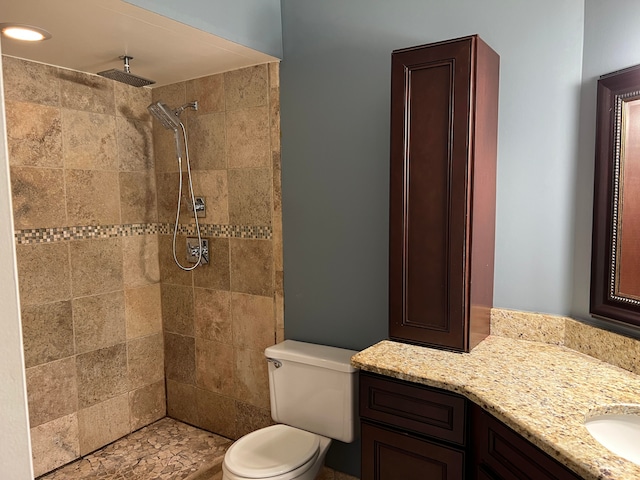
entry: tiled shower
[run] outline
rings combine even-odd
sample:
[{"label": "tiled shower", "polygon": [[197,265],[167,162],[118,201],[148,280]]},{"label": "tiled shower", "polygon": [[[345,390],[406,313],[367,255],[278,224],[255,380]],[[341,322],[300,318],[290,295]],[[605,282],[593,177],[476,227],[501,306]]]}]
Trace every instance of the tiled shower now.
[{"label": "tiled shower", "polygon": [[[283,338],[282,255],[280,181],[279,80],[277,63],[264,64],[151,89],[131,87],[92,75],[4,56],[3,61],[9,152],[31,432],[35,472],[39,476],[167,415],[233,439],[271,422],[264,348]],[[159,99],[173,107],[198,99],[200,109],[183,113],[188,134],[195,193],[205,197],[208,212],[201,220],[203,235],[210,239],[211,263],[185,273],[174,266],[171,247],[179,178],[172,134],[152,122],[145,106]],[[196,230],[185,207],[180,219],[177,251]]]}]

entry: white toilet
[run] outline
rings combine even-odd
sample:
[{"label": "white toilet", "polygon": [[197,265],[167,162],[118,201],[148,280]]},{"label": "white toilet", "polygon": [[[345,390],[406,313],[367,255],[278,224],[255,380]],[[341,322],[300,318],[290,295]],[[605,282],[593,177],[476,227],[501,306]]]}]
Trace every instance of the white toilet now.
[{"label": "white toilet", "polygon": [[227,451],[223,463],[223,480],[263,479],[268,480],[313,480],[320,470],[332,438],[349,443],[355,440],[357,432],[357,370],[350,365],[350,357],[358,352],[332,347],[287,340],[264,350],[268,361],[271,409],[272,417],[278,424],[255,431],[237,440]]}]

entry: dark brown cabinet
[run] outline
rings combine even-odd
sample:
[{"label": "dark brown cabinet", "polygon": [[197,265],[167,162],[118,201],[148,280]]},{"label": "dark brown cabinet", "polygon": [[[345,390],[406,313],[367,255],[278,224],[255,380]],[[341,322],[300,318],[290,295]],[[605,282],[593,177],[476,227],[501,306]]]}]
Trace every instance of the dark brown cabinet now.
[{"label": "dark brown cabinet", "polygon": [[361,480],[577,480],[581,478],[514,431],[462,396],[434,388],[362,371],[360,375],[360,405],[362,461]]},{"label": "dark brown cabinet", "polygon": [[392,55],[391,116],[390,244],[390,339],[467,352],[489,334],[489,316],[493,298],[494,243],[499,61],[499,56],[476,35],[459,39],[395,51]]},{"label": "dark brown cabinet", "polygon": [[577,480],[581,478],[505,425],[484,411],[476,405],[471,405],[473,457],[478,478],[489,478],[497,480]]},{"label": "dark brown cabinet", "polygon": [[424,480],[461,480],[467,477],[467,455],[466,451],[467,433],[466,416],[468,402],[464,397],[424,386],[362,372],[360,376],[360,401],[362,460],[361,480]]}]

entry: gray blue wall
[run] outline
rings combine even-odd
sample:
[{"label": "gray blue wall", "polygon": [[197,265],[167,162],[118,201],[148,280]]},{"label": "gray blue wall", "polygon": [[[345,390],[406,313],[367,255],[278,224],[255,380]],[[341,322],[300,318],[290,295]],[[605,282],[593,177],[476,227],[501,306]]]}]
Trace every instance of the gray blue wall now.
[{"label": "gray blue wall", "polygon": [[395,0],[282,0],[284,58],[281,68],[283,218],[285,274],[285,332],[291,338],[360,349],[387,336],[388,203],[390,54],[394,49],[477,33],[501,55],[496,250],[494,306],[567,315],[572,311],[574,231],[584,8],[583,0],[543,0],[536,2],[493,0]]},{"label": "gray blue wall", "polygon": [[231,41],[282,59],[282,33],[280,0],[127,0],[123,0],[127,2]]}]

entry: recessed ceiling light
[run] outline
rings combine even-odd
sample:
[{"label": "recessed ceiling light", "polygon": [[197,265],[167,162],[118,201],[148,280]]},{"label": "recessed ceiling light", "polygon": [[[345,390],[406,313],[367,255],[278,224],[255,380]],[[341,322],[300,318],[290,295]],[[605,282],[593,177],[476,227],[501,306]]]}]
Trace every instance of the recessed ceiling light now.
[{"label": "recessed ceiling light", "polygon": [[52,36],[49,32],[41,28],[28,25],[11,23],[0,23],[0,30],[4,36],[17,40],[28,41],[42,41],[51,38]]}]

